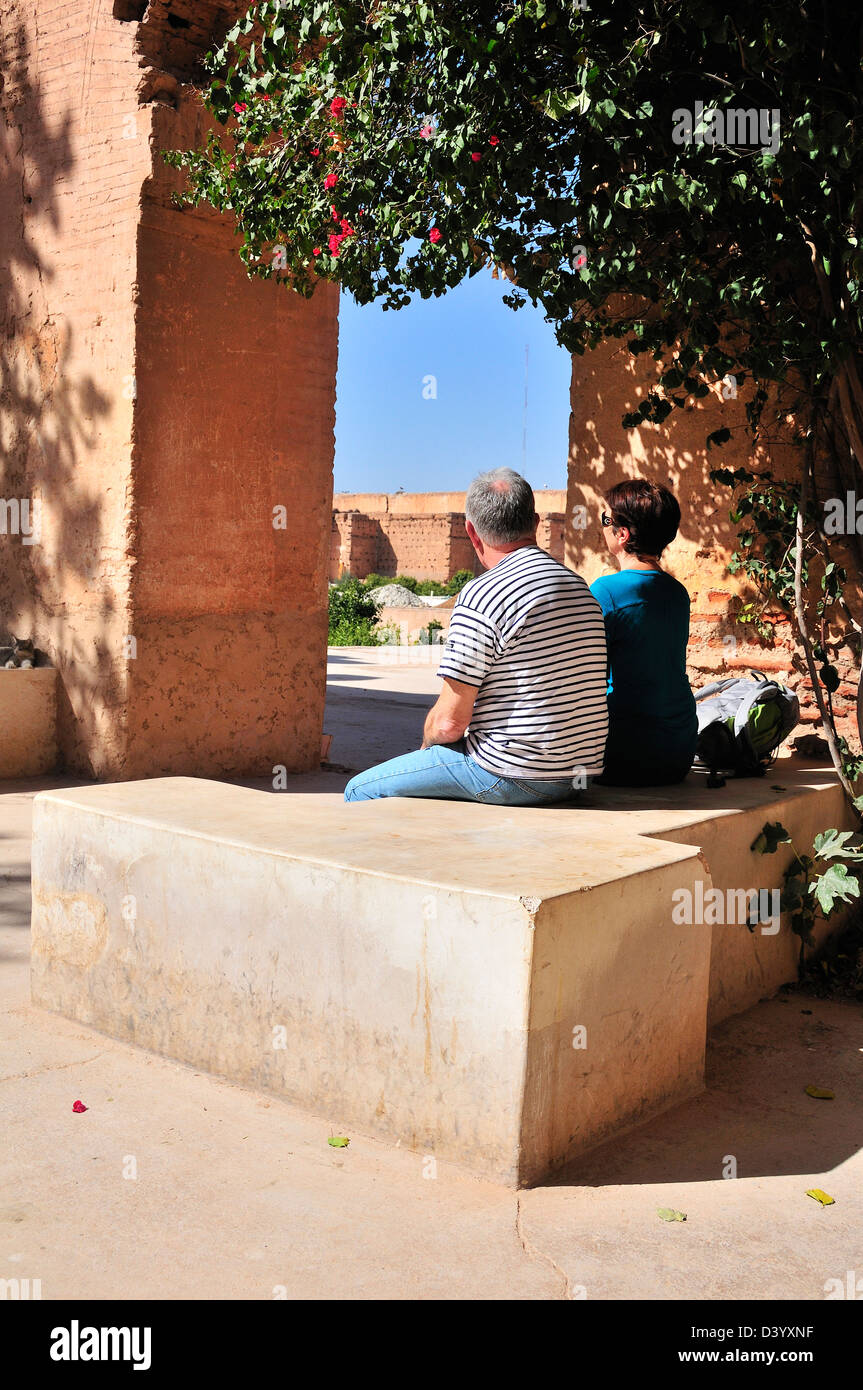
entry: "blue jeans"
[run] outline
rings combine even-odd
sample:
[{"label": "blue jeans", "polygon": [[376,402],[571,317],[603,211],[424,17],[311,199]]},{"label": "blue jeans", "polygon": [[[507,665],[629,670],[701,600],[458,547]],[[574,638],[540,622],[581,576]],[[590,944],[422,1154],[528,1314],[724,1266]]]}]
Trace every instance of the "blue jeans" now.
[{"label": "blue jeans", "polygon": [[467,800],[505,806],[542,805],[561,801],[573,795],[572,779],[552,780],[534,780],[501,776],[487,771],[468,755],[462,740],[453,745],[437,745],[392,759],[355,776],[348,784],[344,792],[345,801],[350,802],[392,797],[412,797]]}]

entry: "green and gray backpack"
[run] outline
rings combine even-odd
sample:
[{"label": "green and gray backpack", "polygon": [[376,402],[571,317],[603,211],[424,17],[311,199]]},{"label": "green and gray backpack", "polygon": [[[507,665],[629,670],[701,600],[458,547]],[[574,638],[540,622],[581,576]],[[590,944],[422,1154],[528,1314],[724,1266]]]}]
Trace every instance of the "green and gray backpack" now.
[{"label": "green and gray backpack", "polygon": [[762,776],[775,757],[779,746],[799,722],[799,705],[797,697],[791,690],[753,670],[751,679],[731,677],[714,682],[695,694],[698,725],[696,761],[709,769],[708,787],[724,786],[725,774],[737,777]]}]

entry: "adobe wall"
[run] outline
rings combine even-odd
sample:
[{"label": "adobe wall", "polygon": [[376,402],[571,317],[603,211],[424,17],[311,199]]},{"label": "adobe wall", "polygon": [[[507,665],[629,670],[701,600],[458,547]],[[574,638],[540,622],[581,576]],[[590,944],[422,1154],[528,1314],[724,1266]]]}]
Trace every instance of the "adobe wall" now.
[{"label": "adobe wall", "polygon": [[354,512],[333,511],[332,517],[328,579],[335,580],[346,574],[360,579],[377,572],[377,558],[380,529],[377,518]]},{"label": "adobe wall", "polygon": [[[400,574],[446,582],[461,568],[479,572],[480,566],[464,526],[465,493],[434,493],[424,494],[335,494],[329,557],[329,578],[333,581],[347,574],[361,579],[375,572],[388,577]],[[538,544],[560,560],[564,560],[564,531],[565,493],[543,489],[535,494],[540,523],[537,534]]]},{"label": "adobe wall", "polygon": [[338,292],[322,285],[311,303],[245,275],[227,218],[170,206],[169,195],[183,178],[163,164],[161,150],[191,143],[202,134],[204,113],[193,85],[199,56],[245,6],[237,0],[152,0],[148,8],[131,0],[75,0],[48,8],[34,0],[0,0],[4,72],[0,222],[3,497],[42,497],[42,543],[0,537],[0,625],[34,637],[60,669],[60,744],[64,763],[76,771],[114,779],[172,772],[262,774],[278,762],[298,771],[318,762],[325,676],[327,537],[331,503]]},{"label": "adobe wall", "polygon": [[[123,759],[128,671],[122,638],[130,631],[131,434],[134,410],[136,238],[141,186],[152,162],[135,94],[140,71],[130,28],[108,18],[103,5],[92,28],[84,0],[40,12],[36,43],[36,0],[3,0],[0,10],[3,157],[0,161],[0,272],[2,276],[0,382],[1,488],[2,497],[37,498],[41,506],[41,540],[31,546],[9,536],[0,538],[0,624],[23,636],[32,634],[60,667],[59,718],[61,745],[71,764],[83,766],[88,748],[99,772]],[[138,138],[121,138],[126,113],[140,121]]]},{"label": "adobe wall", "polygon": [[[654,374],[617,341],[573,359],[565,562],[591,580],[611,570],[599,520],[603,490],[627,477],[644,476],[671,487],[681,504],[682,522],[678,537],[665,553],[663,563],[689,590],[692,602],[689,668],[691,683],[697,688],[724,675],[745,674],[750,666],[780,675],[784,682],[798,689],[804,722],[813,723],[820,719],[807,679],[792,620],[783,617],[771,618],[775,640],[768,645],[733,619],[747,582],[728,572],[728,561],[735,546],[737,529],[729,519],[731,493],[709,481],[711,468],[770,467],[776,477],[798,476],[797,450],[780,436],[768,449],[755,450],[746,431],[745,388],[735,397],[721,385],[690,410],[675,410],[660,428],[648,425],[629,432],[621,427],[623,413],[635,410]],[[857,668],[852,651],[843,646],[832,653],[844,681],[833,699],[845,735],[856,736]],[[725,425],[732,431],[730,443],[707,452],[707,434]],[[818,473],[819,495],[830,496],[837,486],[822,467]],[[848,556],[848,570],[853,582],[859,568],[854,556]]]},{"label": "adobe wall", "polygon": [[375,570],[384,575],[403,573],[421,579],[448,579],[460,568],[479,570],[479,565],[465,529],[463,515],[449,512],[444,514],[404,515],[389,513],[377,518],[380,532]]},{"label": "adobe wall", "polygon": [[[335,509],[341,511],[355,510],[367,514],[379,514],[386,513],[418,516],[451,512],[464,514],[466,491],[455,492],[393,493],[370,493],[366,494],[334,493],[333,504]],[[567,504],[567,494],[565,490],[537,489],[534,492],[538,514],[549,512],[565,513]]]}]

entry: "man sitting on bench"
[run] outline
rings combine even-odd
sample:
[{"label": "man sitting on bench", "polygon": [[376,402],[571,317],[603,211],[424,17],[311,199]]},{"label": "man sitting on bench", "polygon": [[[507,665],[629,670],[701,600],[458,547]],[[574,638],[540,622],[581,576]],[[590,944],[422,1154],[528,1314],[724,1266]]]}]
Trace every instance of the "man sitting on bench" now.
[{"label": "man sitting on bench", "polygon": [[511,469],[501,468],[477,476],[468,491],[465,509],[467,534],[485,571],[464,586],[454,608],[438,674],[444,679],[441,694],[425,720],[422,749],[393,759],[352,778],[345,791],[346,802],[401,796],[469,800],[509,806],[539,805],[564,800],[602,770],[608,723],[606,699],[606,643],[602,610],[582,578],[537,547],[535,498],[528,482]]}]

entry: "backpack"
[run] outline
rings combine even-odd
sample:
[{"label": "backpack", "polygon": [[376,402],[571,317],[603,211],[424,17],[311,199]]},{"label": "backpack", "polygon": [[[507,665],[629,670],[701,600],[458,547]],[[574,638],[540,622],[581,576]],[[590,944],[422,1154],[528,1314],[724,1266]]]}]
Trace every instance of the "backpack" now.
[{"label": "backpack", "polygon": [[792,691],[752,669],[751,679],[731,677],[714,682],[695,694],[698,725],[696,761],[709,768],[708,787],[724,786],[723,771],[736,777],[762,776],[775,757],[778,747],[799,722],[799,701]]}]

